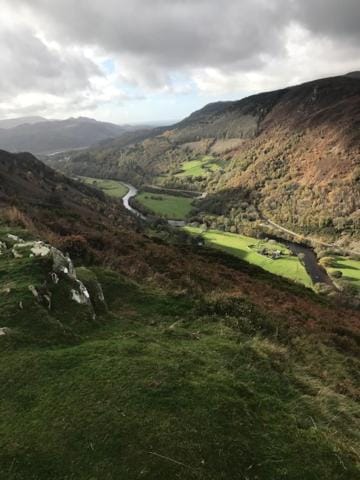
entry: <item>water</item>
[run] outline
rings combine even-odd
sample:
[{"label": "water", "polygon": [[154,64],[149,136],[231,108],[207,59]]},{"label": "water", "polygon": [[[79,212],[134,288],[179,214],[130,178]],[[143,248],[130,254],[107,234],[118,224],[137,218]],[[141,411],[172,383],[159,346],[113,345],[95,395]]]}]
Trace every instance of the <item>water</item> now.
[{"label": "water", "polygon": [[[277,238],[276,239],[278,242],[284,245],[296,255],[303,254],[303,260],[305,268],[313,283],[324,283],[331,286],[334,286],[332,281],[324,268],[319,265],[317,259],[316,255],[311,248]],[[128,189],[128,193],[122,198],[123,204],[126,209],[143,220],[147,221],[149,219],[139,211],[135,209],[129,204],[129,200],[137,195],[138,191],[133,185],[122,182]],[[187,222],[180,220],[168,220],[168,224],[174,227],[184,227]]]},{"label": "water", "polygon": [[131,206],[129,202],[131,198],[135,197],[138,193],[138,191],[133,185],[125,183],[126,182],[121,182],[122,184],[128,188],[128,190],[127,194],[123,197],[122,196],[122,201],[125,208],[132,213],[143,220],[147,220],[147,219],[142,213]]}]

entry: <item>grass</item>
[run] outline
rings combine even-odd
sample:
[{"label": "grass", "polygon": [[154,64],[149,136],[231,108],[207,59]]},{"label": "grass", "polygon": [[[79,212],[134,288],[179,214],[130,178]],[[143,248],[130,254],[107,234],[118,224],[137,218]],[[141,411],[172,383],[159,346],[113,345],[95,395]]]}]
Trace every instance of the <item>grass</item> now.
[{"label": "grass", "polygon": [[140,202],[145,207],[155,214],[169,219],[178,220],[184,219],[190,212],[192,208],[192,198],[171,195],[146,192],[141,192],[136,196],[136,200]]},{"label": "grass", "polygon": [[59,347],[4,349],[0,341],[0,470],[6,480],[54,480],[124,479],[167,480],[171,478],[198,480],[248,479],[253,480],[315,480],[321,478],[344,480],[357,479],[359,443],[356,420],[359,409],[352,397],[336,391],[336,384],[346,378],[346,386],[355,381],[357,366],[355,361],[310,335],[298,337],[297,341],[281,343],[270,326],[272,322],[240,299],[230,307],[204,298],[200,309],[187,300],[144,289],[111,271],[98,268],[92,270],[102,284],[113,319],[75,345]]},{"label": "grass", "polygon": [[175,175],[179,177],[196,176],[202,176],[206,175],[210,172],[215,172],[221,168],[218,163],[215,162],[213,156],[203,156],[201,159],[184,162],[181,166],[182,172]]},{"label": "grass", "polygon": [[101,190],[108,195],[117,198],[121,198],[125,196],[128,191],[128,189],[122,182],[113,180],[103,179],[99,179],[88,177],[78,177],[85,183],[93,186]]},{"label": "grass", "polygon": [[[212,230],[204,232],[199,228],[191,227],[185,227],[186,232],[196,235],[202,235],[207,245],[223,250],[244,260],[250,263],[258,266],[271,273],[285,277],[302,284],[308,287],[312,287],[312,282],[304,266],[300,261],[297,256],[290,255],[288,250],[279,244],[260,241],[254,238],[240,235]],[[280,250],[284,255],[277,259],[273,259],[257,252],[260,247],[265,247],[270,250]]]},{"label": "grass", "polygon": [[[38,304],[27,288],[32,284],[40,287],[49,276],[49,266],[45,259],[14,258],[10,251],[0,255],[0,327],[10,327],[13,334],[0,337],[0,477],[9,480],[138,480],[162,480],[175,479],[198,480],[315,480],[319,479],[350,480],[358,478],[360,473],[359,405],[357,401],[359,364],[356,332],[314,331],[315,326],[295,330],[289,309],[280,317],[260,310],[246,299],[233,296],[227,299],[221,292],[195,299],[141,286],[117,273],[102,267],[78,267],[77,274],[91,291],[97,281],[102,287],[109,310],[99,313],[95,324],[71,302],[68,289],[57,292],[63,280],[54,286],[51,311]],[[6,235],[11,232],[29,240],[25,231],[0,225],[0,241],[12,242]],[[269,244],[268,249],[279,248],[274,244]]]},{"label": "grass", "polygon": [[360,290],[360,261],[352,260],[346,257],[342,257],[334,256],[334,260],[331,267],[327,268],[330,273],[338,270],[342,272],[341,280],[348,283],[352,286]]}]

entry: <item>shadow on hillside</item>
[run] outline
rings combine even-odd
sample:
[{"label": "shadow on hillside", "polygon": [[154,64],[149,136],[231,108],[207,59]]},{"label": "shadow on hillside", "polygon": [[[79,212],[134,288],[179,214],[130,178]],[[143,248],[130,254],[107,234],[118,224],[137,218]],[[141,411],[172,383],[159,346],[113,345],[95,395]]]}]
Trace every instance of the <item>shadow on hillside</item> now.
[{"label": "shadow on hillside", "polygon": [[225,215],[229,213],[232,208],[239,208],[239,202],[247,202],[250,206],[253,202],[253,190],[242,188],[227,188],[211,194],[208,194],[205,198],[199,199],[196,203],[197,208],[210,214],[219,215]]}]

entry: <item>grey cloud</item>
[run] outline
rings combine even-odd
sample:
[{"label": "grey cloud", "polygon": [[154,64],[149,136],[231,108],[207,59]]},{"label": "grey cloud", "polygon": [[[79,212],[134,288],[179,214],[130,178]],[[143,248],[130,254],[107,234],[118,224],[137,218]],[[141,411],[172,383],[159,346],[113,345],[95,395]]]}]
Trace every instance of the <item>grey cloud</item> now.
[{"label": "grey cloud", "polygon": [[292,22],[298,22],[316,33],[338,37],[348,38],[354,35],[360,36],[360,0],[160,0],[91,0],[91,2],[67,0],[59,2],[50,2],[46,0],[13,0],[46,19],[50,31],[56,31],[65,42],[98,45],[107,50],[121,54],[131,54],[140,58],[149,59],[159,66],[175,68],[189,67],[220,66],[236,64],[238,68],[258,67],[264,55],[275,55],[283,53],[283,29]]},{"label": "grey cloud", "polygon": [[359,0],[323,0],[305,1],[297,0],[294,10],[297,19],[310,30],[316,34],[325,35],[335,39],[337,38],[351,42],[355,39],[360,40],[360,4]]},{"label": "grey cloud", "polygon": [[[206,69],[217,69],[224,75],[237,77],[243,73],[264,72],[270,65],[285,65],[289,54],[285,40],[289,30],[297,24],[310,31],[310,40],[314,46],[319,46],[324,39],[328,40],[328,72],[339,70],[339,63],[336,51],[353,62],[355,51],[359,51],[360,0],[75,0],[0,0],[29,26],[27,30],[0,31],[0,52],[2,56],[2,74],[0,78],[0,96],[30,89],[80,99],[80,104],[86,104],[85,89],[89,88],[89,77],[100,73],[95,65],[79,51],[85,47],[90,47],[116,60],[119,66],[118,82],[132,84],[141,92],[150,89],[172,88],[172,78],[179,76],[187,77],[190,83],[194,75]],[[32,33],[37,30],[43,32],[46,38],[58,42],[62,47],[59,52],[51,50]],[[280,71],[275,73],[277,77],[295,78],[295,74]],[[291,66],[297,73],[305,69]],[[306,71],[311,70],[311,57]],[[78,47],[79,52],[73,51],[72,47]],[[96,102],[96,95],[89,101]]]},{"label": "grey cloud", "polygon": [[60,51],[51,50],[26,27],[17,28],[16,30],[2,27],[0,32],[1,73],[0,78],[0,98],[23,91],[42,91],[52,94],[64,94],[70,91],[81,90],[87,87],[90,75],[100,75],[99,68],[89,60],[74,52]]},{"label": "grey cloud", "polygon": [[48,25],[49,32],[55,32],[66,42],[102,46],[105,50],[123,54],[129,54],[148,59],[160,66],[173,68],[210,66],[236,63],[247,68],[251,64],[258,65],[260,54],[275,54],[282,50],[281,33],[283,28],[289,20],[292,8],[288,0],[238,0],[191,0],[134,0],[130,1],[108,0],[94,0],[90,2],[67,0],[59,2],[49,2],[45,0],[14,0],[44,18],[43,26]]}]

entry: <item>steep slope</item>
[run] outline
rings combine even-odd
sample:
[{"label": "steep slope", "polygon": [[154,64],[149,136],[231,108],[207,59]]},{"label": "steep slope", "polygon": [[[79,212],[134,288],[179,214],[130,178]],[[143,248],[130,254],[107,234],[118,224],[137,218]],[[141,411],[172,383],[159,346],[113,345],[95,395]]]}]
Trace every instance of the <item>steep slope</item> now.
[{"label": "steep slope", "polygon": [[[126,147],[108,147],[106,156],[97,151],[91,151],[58,164],[64,171],[86,174],[87,169],[94,176],[124,178],[138,185],[157,182],[166,186],[203,190],[208,192],[207,200],[199,204],[199,210],[228,216],[231,209],[237,210],[240,219],[242,203],[248,202],[263,215],[300,232],[318,235],[335,240],[341,236],[355,243],[359,241],[360,221],[359,213],[360,199],[360,82],[355,74],[319,80],[281,90],[255,95],[239,101],[210,104],[181,122],[156,136]],[[212,155],[222,168],[198,178],[175,176],[185,161],[200,158],[204,155]]]},{"label": "steep slope", "polygon": [[1,128],[0,122],[0,148],[16,152],[23,151],[29,151],[35,154],[43,154],[72,149],[87,147],[109,138],[118,136],[128,128],[109,123],[100,122],[84,117],[66,119],[64,120],[43,121],[22,123],[11,128]]},{"label": "steep slope", "polygon": [[192,480],[262,479],[311,480],[318,478],[345,480],[358,478],[360,462],[358,428],[359,312],[344,308],[291,283],[274,277],[220,252],[193,248],[189,245],[172,246],[150,239],[117,202],[48,168],[29,154],[12,154],[0,151],[0,404],[0,470],[6,480],[56,480],[92,478],[162,480],[181,478]]}]

